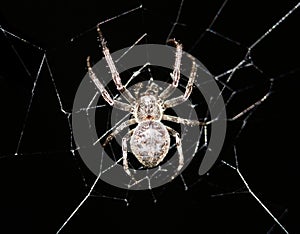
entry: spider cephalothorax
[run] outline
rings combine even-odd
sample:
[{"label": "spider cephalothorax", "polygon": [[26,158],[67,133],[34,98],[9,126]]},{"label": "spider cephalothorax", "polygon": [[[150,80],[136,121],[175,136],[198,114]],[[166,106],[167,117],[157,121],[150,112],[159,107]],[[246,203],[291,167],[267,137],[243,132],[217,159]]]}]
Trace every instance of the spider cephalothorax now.
[{"label": "spider cephalothorax", "polygon": [[131,113],[133,117],[123,122],[108,136],[103,144],[104,147],[118,134],[124,129],[137,123],[136,127],[128,131],[122,139],[123,165],[124,170],[128,175],[132,177],[131,173],[128,166],[127,153],[127,142],[130,141],[130,147],[133,154],[144,167],[148,168],[157,166],[165,157],[169,151],[170,143],[170,135],[174,137],[179,156],[179,163],[176,172],[180,171],[184,164],[184,159],[181,144],[180,134],[170,127],[163,124],[160,120],[170,121],[181,124],[193,126],[206,125],[207,123],[164,114],[164,110],[178,105],[186,101],[190,96],[193,87],[197,69],[195,59],[191,56],[189,56],[192,61],[192,66],[190,76],[183,95],[173,98],[169,98],[178,85],[180,78],[180,68],[182,53],[182,45],[174,40],[168,40],[176,46],[175,60],[173,72],[170,74],[173,81],[161,92],[159,92],[159,86],[152,81],[148,83],[145,91],[141,93],[142,83],[137,84],[134,90],[135,98],[131,93],[123,84],[111,56],[105,40],[98,25],[97,28],[104,56],[108,64],[114,82],[117,88],[123,97],[128,103],[123,102],[113,99],[109,94],[92,69],[89,62],[89,57],[87,60],[89,75],[99,90],[103,98],[113,107]]},{"label": "spider cephalothorax", "polygon": [[162,117],[163,112],[160,100],[158,97],[157,92],[157,88],[155,83],[150,83],[152,84],[148,86],[146,91],[140,95],[138,95],[137,100],[134,111],[134,116],[138,122],[149,120],[156,120],[160,121]]}]

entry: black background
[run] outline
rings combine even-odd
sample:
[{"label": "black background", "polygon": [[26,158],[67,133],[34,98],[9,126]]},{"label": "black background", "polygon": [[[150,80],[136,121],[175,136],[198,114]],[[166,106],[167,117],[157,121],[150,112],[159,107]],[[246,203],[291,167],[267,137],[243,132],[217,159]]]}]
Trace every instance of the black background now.
[{"label": "black background", "polygon": [[[18,155],[14,156],[31,95],[32,86],[42,58],[43,52],[11,36],[0,33],[1,43],[0,96],[1,124],[0,173],[0,233],[55,233],[87,193],[94,178],[86,169],[75,151],[75,156],[71,155],[70,131],[66,117],[61,111],[47,67],[42,66]],[[234,165],[233,144],[237,148],[240,170],[254,192],[276,217],[283,215],[280,220],[290,233],[299,233],[296,204],[298,197],[297,187],[299,183],[298,120],[297,112],[299,96],[298,86],[299,66],[299,38],[298,31],[299,8],[271,33],[253,48],[251,55],[254,63],[263,73],[252,68],[236,74],[238,82],[231,84],[235,91],[250,84],[255,86],[249,93],[237,95],[228,106],[227,114],[231,116],[244,109],[267,92],[269,78],[275,79],[271,97],[253,113],[239,138],[235,139],[237,131],[241,128],[242,119],[228,125],[227,139],[220,158]],[[61,233],[94,233],[120,231],[136,232],[151,231],[218,233],[265,233],[274,225],[274,221],[249,193],[214,197],[210,195],[238,190],[244,187],[236,172],[218,162],[207,176],[198,177],[197,172],[199,161],[195,160],[195,164],[182,173],[189,188],[186,192],[180,178],[176,178],[174,182],[152,190],[157,200],[156,204],[150,191],[123,191],[101,182],[97,186],[97,197],[90,197]],[[143,8],[104,24],[102,28],[112,52],[132,45],[142,34],[147,33],[147,37],[140,43],[151,43],[164,44],[174,22],[180,5],[180,1],[110,1],[69,1],[8,1],[1,3],[0,18],[2,28],[46,50],[48,60],[64,109],[70,112],[76,90],[86,72],[85,56],[91,55],[94,63],[101,58],[95,30],[83,34],[71,42],[71,38],[84,32],[98,23],[142,4]],[[181,41],[185,49],[195,56],[215,75],[225,72],[242,60],[251,45],[283,16],[297,4],[293,1],[263,4],[259,0],[240,3],[229,1],[211,29],[233,40],[232,42],[207,32],[203,34],[222,5],[222,1],[202,1],[196,6],[194,1],[185,1],[179,21],[171,36]],[[31,75],[26,72],[14,50],[18,53]],[[276,225],[270,233],[284,233]],[[108,197],[127,198],[129,206],[123,201]]]}]

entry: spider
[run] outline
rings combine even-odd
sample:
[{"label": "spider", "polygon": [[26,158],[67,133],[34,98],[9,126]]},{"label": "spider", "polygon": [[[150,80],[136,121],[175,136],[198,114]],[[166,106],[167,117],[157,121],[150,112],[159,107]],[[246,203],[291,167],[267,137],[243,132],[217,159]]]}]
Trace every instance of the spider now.
[{"label": "spider", "polygon": [[90,57],[87,57],[87,66],[89,76],[99,90],[102,96],[107,103],[113,107],[131,113],[133,117],[123,122],[111,133],[108,136],[103,144],[103,148],[118,134],[127,127],[136,124],[138,125],[133,129],[128,131],[122,139],[123,169],[129,176],[133,178],[129,169],[128,162],[127,142],[130,141],[130,145],[132,153],[145,168],[151,168],[159,165],[167,155],[170,147],[170,136],[175,137],[176,146],[179,156],[179,163],[176,170],[176,174],[180,172],[184,164],[184,159],[180,136],[178,132],[162,123],[161,120],[169,121],[190,126],[205,126],[209,122],[200,122],[197,120],[192,120],[165,114],[164,113],[166,109],[176,106],[186,101],[189,97],[192,91],[197,72],[197,68],[195,60],[192,56],[189,56],[192,62],[192,66],[188,82],[185,88],[185,93],[180,96],[168,99],[168,98],[178,86],[181,74],[180,73],[181,60],[183,51],[182,44],[171,38],[168,42],[173,44],[176,48],[173,71],[170,75],[172,79],[172,83],[160,93],[158,91],[158,85],[154,83],[148,85],[145,92],[140,92],[142,85],[138,86],[135,90],[135,98],[123,84],[110,53],[105,40],[98,24],[97,30],[102,49],[103,54],[110,70],[113,81],[117,89],[128,103],[122,102],[112,98],[94,72],[90,64]]}]

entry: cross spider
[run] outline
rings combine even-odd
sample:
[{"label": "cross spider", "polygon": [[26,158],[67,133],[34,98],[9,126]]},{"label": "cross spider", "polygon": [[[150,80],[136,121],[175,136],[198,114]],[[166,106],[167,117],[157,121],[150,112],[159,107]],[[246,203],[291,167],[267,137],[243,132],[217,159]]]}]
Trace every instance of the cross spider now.
[{"label": "cross spider", "polygon": [[149,84],[145,92],[140,93],[141,86],[135,90],[135,98],[126,88],[122,83],[118,72],[113,61],[105,40],[98,24],[97,29],[104,56],[110,70],[112,78],[118,90],[128,103],[126,103],[113,99],[99,80],[93,70],[90,64],[89,57],[87,59],[88,72],[90,77],[99,90],[102,96],[107,103],[115,108],[132,113],[130,114],[134,117],[121,123],[106,139],[103,146],[105,146],[119,133],[125,128],[134,124],[138,124],[135,128],[129,131],[122,139],[123,169],[129,176],[133,178],[128,166],[127,153],[127,141],[130,141],[130,146],[133,154],[144,167],[149,168],[157,166],[165,157],[169,151],[170,143],[170,134],[176,139],[176,145],[179,156],[179,164],[177,169],[177,173],[181,170],[184,164],[184,158],[182,150],[180,134],[173,129],[163,124],[161,120],[171,121],[177,123],[192,126],[208,125],[208,122],[200,122],[196,120],[191,120],[164,114],[164,110],[178,105],[186,101],[191,94],[197,72],[195,60],[192,56],[189,56],[192,62],[192,67],[187,85],[186,85],[184,94],[175,98],[167,99],[177,87],[180,79],[180,70],[182,54],[182,45],[174,39],[167,41],[173,43],[176,48],[174,67],[173,72],[170,74],[173,82],[159,94],[156,83]]}]

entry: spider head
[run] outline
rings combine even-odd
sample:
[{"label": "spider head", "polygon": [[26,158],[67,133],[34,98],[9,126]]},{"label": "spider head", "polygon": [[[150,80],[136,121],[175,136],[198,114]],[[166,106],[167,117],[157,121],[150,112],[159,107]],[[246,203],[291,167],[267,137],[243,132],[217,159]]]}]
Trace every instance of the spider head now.
[{"label": "spider head", "polygon": [[136,112],[136,116],[139,121],[152,120],[160,120],[161,116],[161,110],[159,105],[158,105],[156,96],[155,96],[150,93],[146,94],[145,94],[140,97],[138,102]]}]

